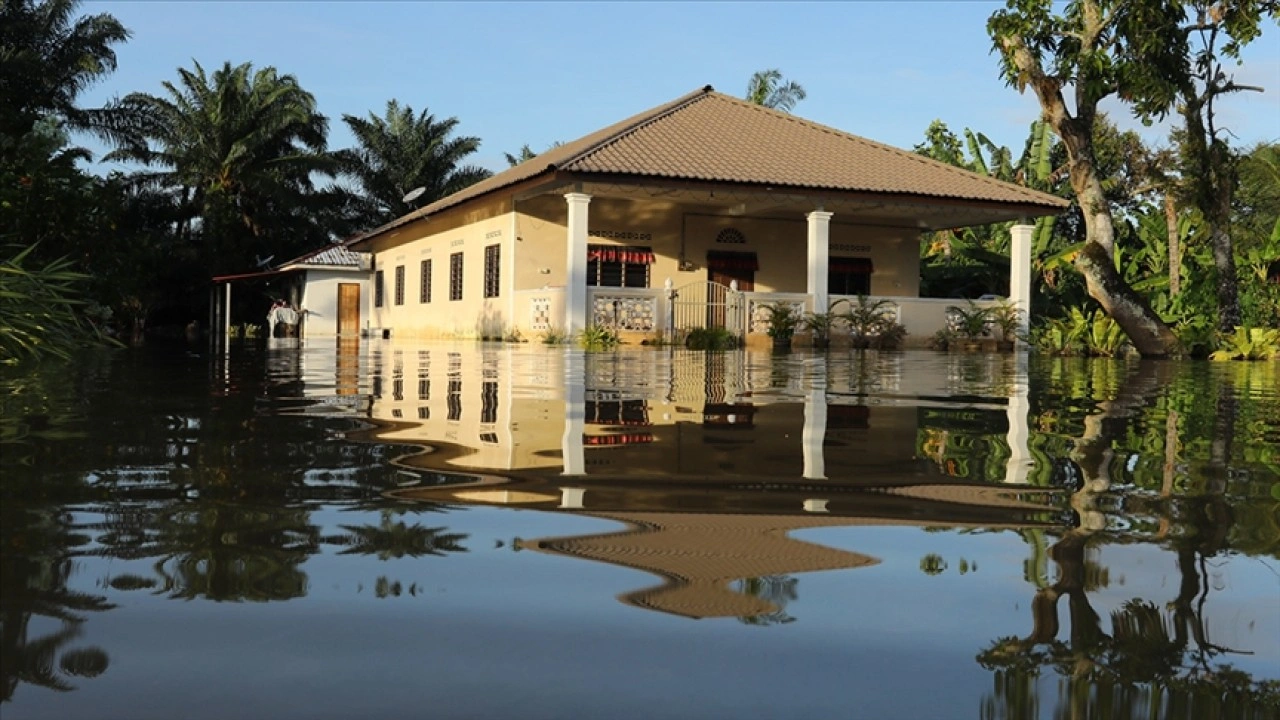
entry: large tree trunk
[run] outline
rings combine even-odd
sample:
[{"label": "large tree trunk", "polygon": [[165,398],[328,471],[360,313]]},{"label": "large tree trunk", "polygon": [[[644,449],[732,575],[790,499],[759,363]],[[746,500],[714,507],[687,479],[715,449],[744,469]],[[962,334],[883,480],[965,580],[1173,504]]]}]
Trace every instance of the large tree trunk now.
[{"label": "large tree trunk", "polygon": [[1220,184],[1215,190],[1214,211],[1209,219],[1212,248],[1217,275],[1216,289],[1219,309],[1218,328],[1221,333],[1230,334],[1241,322],[1241,309],[1239,304],[1237,279],[1233,248],[1229,230],[1230,206],[1230,189]]},{"label": "large tree trunk", "polygon": [[1177,345],[1177,338],[1141,295],[1132,289],[1117,272],[1114,265],[1114,233],[1113,218],[1092,162],[1092,157],[1070,161],[1071,180],[1083,212],[1086,229],[1086,243],[1075,264],[1085,279],[1088,292],[1126,333],[1136,349],[1145,357],[1163,357],[1174,351]]},{"label": "large tree trunk", "polygon": [[1166,190],[1164,197],[1164,211],[1166,222],[1168,241],[1168,269],[1170,298],[1175,298],[1180,294],[1181,286],[1181,250],[1176,203],[1171,190]]},{"label": "large tree trunk", "polygon": [[[1015,34],[996,37],[1011,64],[1018,69],[1019,82],[1033,87],[1041,106],[1044,118],[1063,142],[1067,152],[1069,176],[1083,214],[1086,230],[1086,248],[1078,255],[1076,266],[1085,278],[1088,292],[1121,327],[1141,354],[1148,357],[1164,357],[1176,350],[1177,338],[1146,301],[1127,284],[1114,267],[1114,227],[1112,213],[1104,194],[1093,156],[1093,132],[1099,97],[1094,95],[1087,78],[1075,78],[1076,103],[1074,117],[1062,94],[1064,79],[1046,73],[1037,54],[1031,51],[1025,38]],[[1083,46],[1090,47],[1104,23],[1097,3],[1087,2],[1083,4],[1084,16],[1082,32]]]}]

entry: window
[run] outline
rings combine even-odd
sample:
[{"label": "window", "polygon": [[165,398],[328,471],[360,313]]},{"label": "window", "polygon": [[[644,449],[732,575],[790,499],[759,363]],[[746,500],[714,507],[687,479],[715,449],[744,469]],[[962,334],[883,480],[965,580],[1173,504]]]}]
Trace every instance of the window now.
[{"label": "window", "polygon": [[377,270],[375,274],[374,303],[375,307],[382,307],[384,303],[384,272],[381,270]]},{"label": "window", "polygon": [[649,247],[629,246],[588,245],[587,283],[589,286],[612,287],[631,287],[646,288],[650,286],[650,265],[655,259]]},{"label": "window", "polygon": [[463,296],[463,253],[459,252],[451,254],[450,259],[450,301],[456,301],[461,300]]},{"label": "window", "polygon": [[494,244],[485,247],[484,273],[484,298],[495,298],[499,296],[500,290],[500,245]]},{"label": "window", "polygon": [[497,422],[498,409],[499,404],[498,397],[498,382],[486,381],[482,383],[482,393],[481,397],[482,405],[480,422],[484,424],[491,424]]},{"label": "window", "polygon": [[431,303],[432,261],[430,259],[421,261],[420,303]]},{"label": "window", "polygon": [[398,306],[404,304],[405,268],[404,264],[395,267],[394,304]]},{"label": "window", "polygon": [[834,257],[829,259],[828,284],[828,292],[832,295],[870,295],[870,280],[873,267],[871,260],[867,258],[856,258]]}]

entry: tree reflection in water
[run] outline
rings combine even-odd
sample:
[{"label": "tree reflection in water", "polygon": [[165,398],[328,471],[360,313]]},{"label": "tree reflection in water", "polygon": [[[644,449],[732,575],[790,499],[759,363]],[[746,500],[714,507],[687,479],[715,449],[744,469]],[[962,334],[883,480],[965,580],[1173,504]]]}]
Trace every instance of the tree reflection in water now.
[{"label": "tree reflection in water", "polygon": [[449,533],[445,527],[425,527],[417,523],[411,525],[393,519],[393,510],[383,509],[379,525],[340,525],[346,534],[326,537],[323,542],[345,547],[339,554],[375,555],[381,561],[406,557],[442,556],[447,553],[468,552],[462,543],[469,536],[459,533]]},{"label": "tree reflection in water", "polygon": [[764,600],[777,608],[773,612],[755,615],[737,617],[742,624],[764,626],[792,623],[796,619],[786,612],[788,603],[798,599],[798,579],[787,575],[771,575],[755,578],[748,578],[734,583],[733,589],[738,592]]},{"label": "tree reflection in water", "polygon": [[[81,634],[86,612],[100,612],[115,607],[103,597],[70,590],[67,585],[74,571],[73,555],[89,542],[89,537],[73,531],[68,514],[56,509],[26,509],[7,502],[0,509],[0,692],[0,703],[10,700],[21,682],[57,691],[68,691],[75,688],[67,677],[94,677],[106,671],[109,661],[106,652],[97,647],[67,648]],[[61,623],[57,630],[37,637],[31,637],[31,622],[34,617],[44,617]]]},{"label": "tree reflection in water", "polygon": [[[1057,566],[1056,582],[1040,582],[1032,600],[1032,631],[1027,637],[1001,637],[976,656],[979,664],[995,673],[994,690],[984,701],[980,712],[985,719],[1040,717],[1039,678],[1047,668],[1059,678],[1053,717],[1158,717],[1171,719],[1273,718],[1280,709],[1280,680],[1260,680],[1225,663],[1226,655],[1249,653],[1210,642],[1206,611],[1211,589],[1208,579],[1209,560],[1228,551],[1236,520],[1226,481],[1238,406],[1230,383],[1221,387],[1213,421],[1213,437],[1200,479],[1184,477],[1183,484],[1199,486],[1200,495],[1172,497],[1178,467],[1175,429],[1179,411],[1166,407],[1165,426],[1160,495],[1134,493],[1119,499],[1126,515],[1124,523],[1110,523],[1104,508],[1115,508],[1112,477],[1115,446],[1132,431],[1129,418],[1148,409],[1167,380],[1158,371],[1125,377],[1097,405],[1098,412],[1086,417],[1064,477],[1078,487],[1070,502],[1080,521],[1044,552],[1045,535],[1038,531],[1022,535],[1034,546],[1027,570],[1038,569],[1045,555]],[[1105,586],[1106,568],[1097,561],[1108,543],[1154,542],[1175,553],[1180,580],[1177,596],[1163,609],[1148,599],[1132,598],[1110,613],[1110,634],[1091,603],[1089,593]],[[1059,598],[1067,596],[1070,636],[1060,640]],[[1274,537],[1270,546],[1252,549],[1275,553]],[[1143,521],[1154,515],[1157,523]]]}]

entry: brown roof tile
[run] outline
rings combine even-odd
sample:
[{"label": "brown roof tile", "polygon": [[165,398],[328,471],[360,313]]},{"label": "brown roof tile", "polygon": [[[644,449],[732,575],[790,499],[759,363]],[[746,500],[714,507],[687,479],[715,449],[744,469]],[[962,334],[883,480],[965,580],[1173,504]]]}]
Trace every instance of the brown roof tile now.
[{"label": "brown roof tile", "polygon": [[374,230],[367,237],[529,179],[558,170],[583,175],[635,176],[661,179],[723,182],[807,190],[878,193],[1027,206],[1028,214],[1045,214],[1066,208],[1067,200],[991,178],[713,91],[709,86],[560,146]]}]

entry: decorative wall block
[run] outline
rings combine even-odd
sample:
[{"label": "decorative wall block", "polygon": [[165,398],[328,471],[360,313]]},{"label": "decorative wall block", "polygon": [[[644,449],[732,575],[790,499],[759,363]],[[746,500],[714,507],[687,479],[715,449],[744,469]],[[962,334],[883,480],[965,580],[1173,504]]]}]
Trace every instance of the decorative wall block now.
[{"label": "decorative wall block", "polygon": [[657,311],[657,303],[653,297],[643,297],[599,294],[593,297],[592,324],[616,329],[647,332],[656,329]]}]

